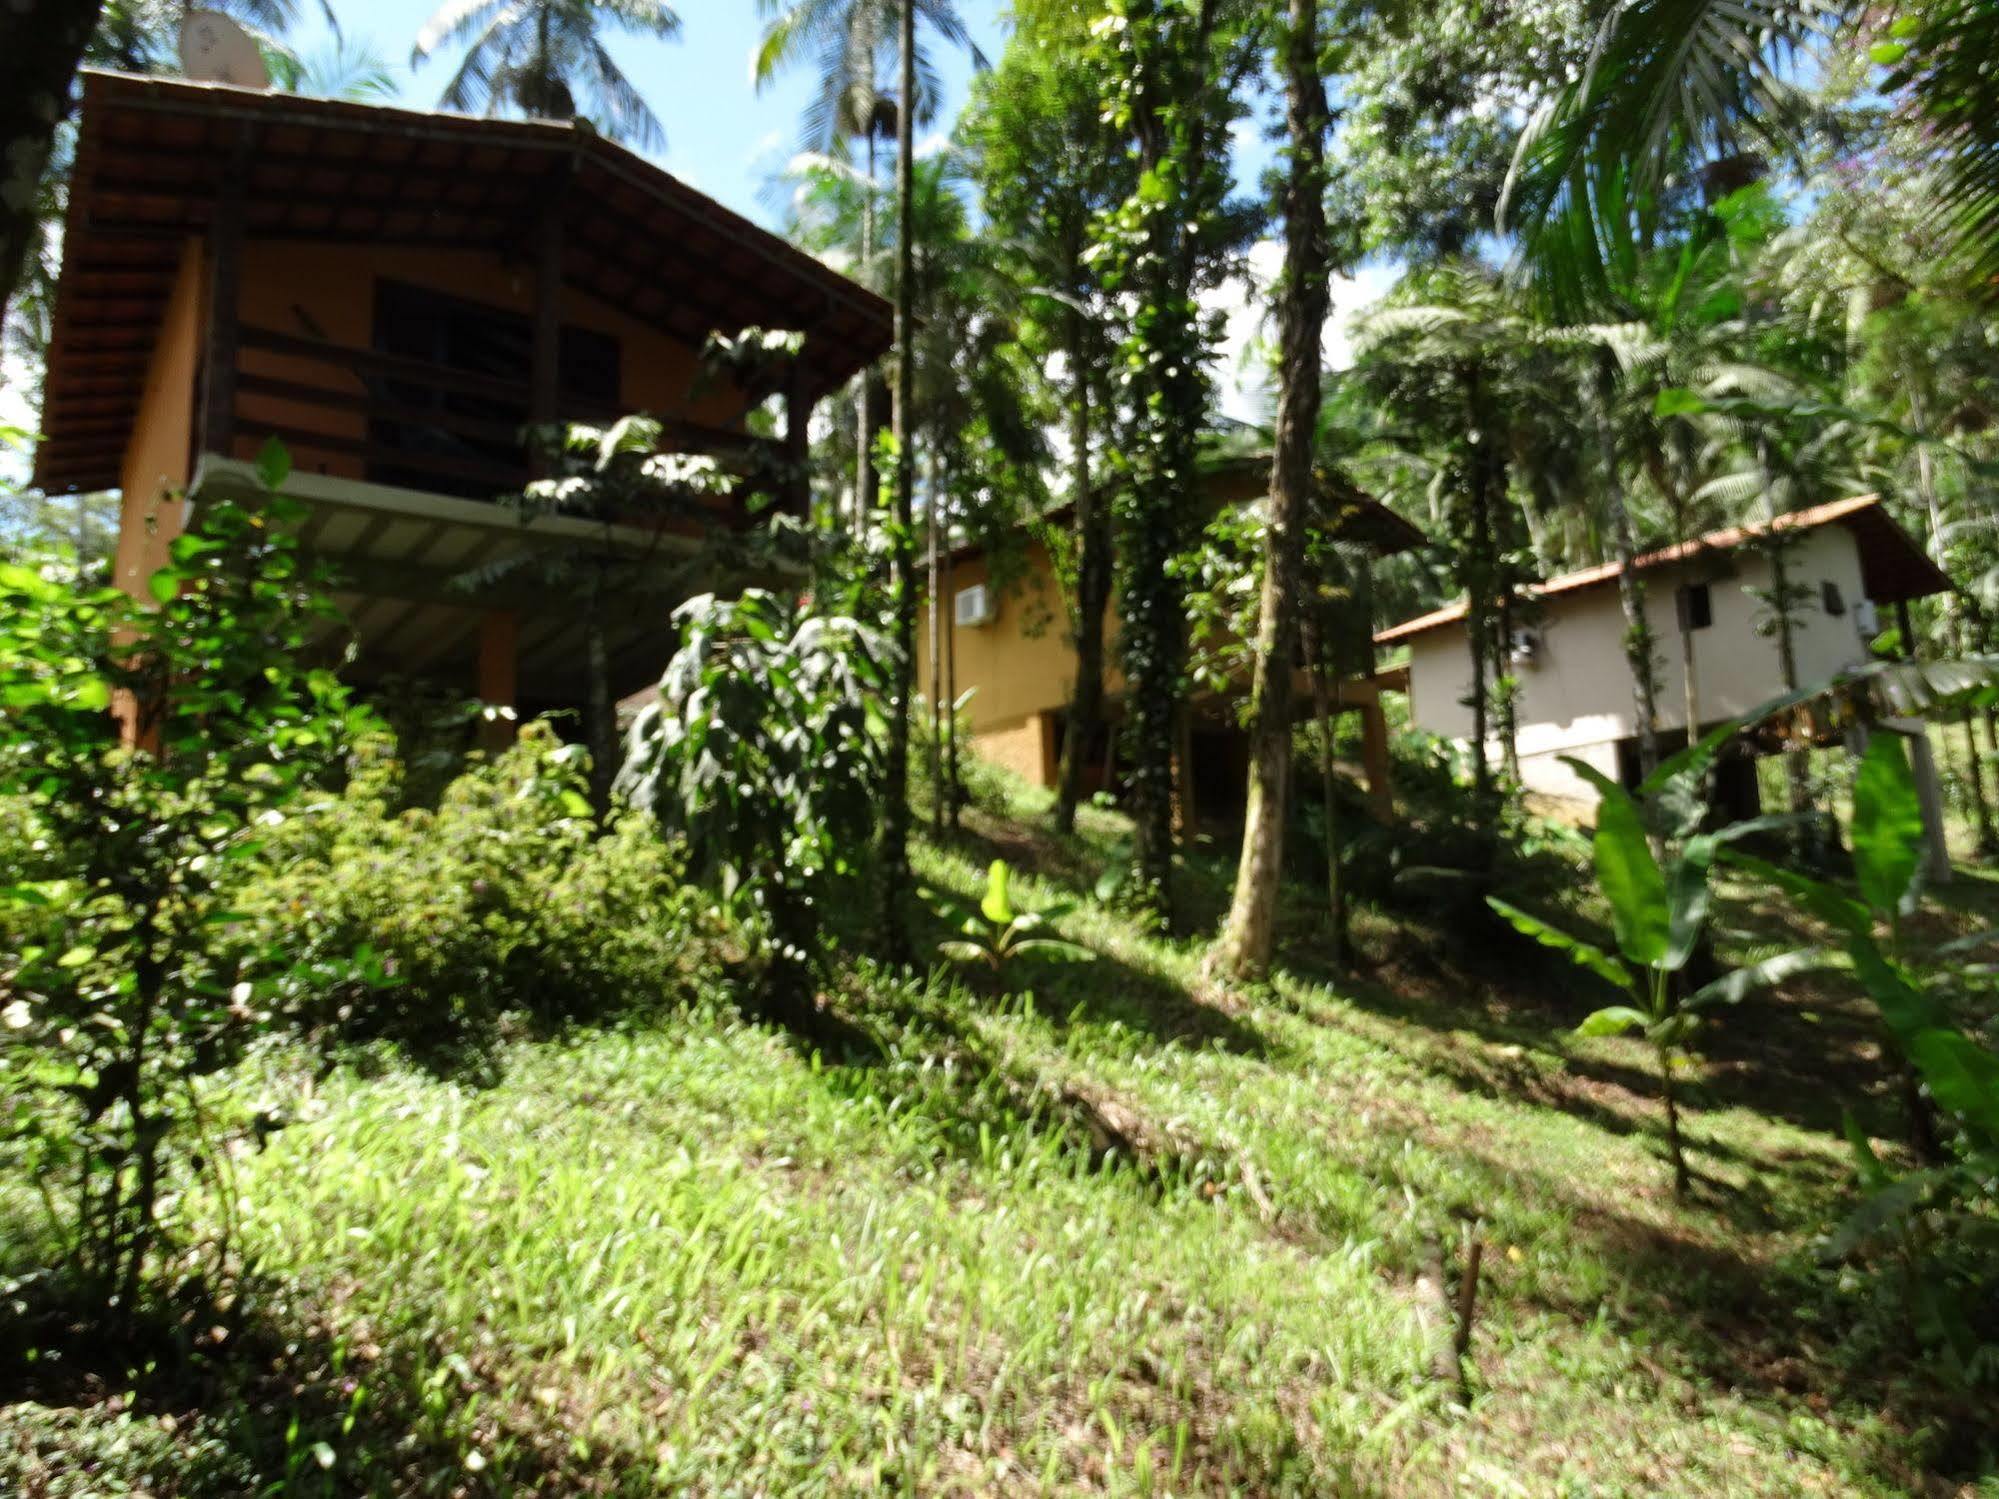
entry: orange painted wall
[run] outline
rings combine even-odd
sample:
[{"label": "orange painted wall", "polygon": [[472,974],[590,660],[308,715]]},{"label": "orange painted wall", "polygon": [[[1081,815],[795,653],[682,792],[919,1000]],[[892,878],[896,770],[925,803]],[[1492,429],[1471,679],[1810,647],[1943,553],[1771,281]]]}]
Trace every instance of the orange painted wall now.
[{"label": "orange painted wall", "polygon": [[[498,252],[251,242],[244,247],[239,311],[242,323],[291,336],[319,337],[364,350],[372,341],[375,282],[381,278],[404,281],[525,315],[531,314],[534,276],[529,262],[511,263]],[[739,391],[719,384],[696,400],[689,397],[699,351],[591,296],[569,289],[561,309],[563,322],[614,336],[620,341],[622,407],[659,416],[675,416],[720,426],[737,424],[747,404]],[[356,438],[365,437],[365,415],[245,392],[239,399],[238,457],[252,457],[262,441],[258,423],[287,425]],[[311,360],[246,348],[240,359],[244,371],[362,395],[360,382]],[[301,469],[360,478],[364,464],[357,456],[299,450],[293,458]]]},{"label": "orange painted wall", "polygon": [[185,486],[191,478],[191,443],[204,302],[204,257],[200,240],[187,240],[147,371],[134,428],[128,440],[121,469],[121,524],[114,562],[114,582],[132,595],[145,597],[147,578],[167,561],[167,546],[183,527],[183,504],[166,495]]}]

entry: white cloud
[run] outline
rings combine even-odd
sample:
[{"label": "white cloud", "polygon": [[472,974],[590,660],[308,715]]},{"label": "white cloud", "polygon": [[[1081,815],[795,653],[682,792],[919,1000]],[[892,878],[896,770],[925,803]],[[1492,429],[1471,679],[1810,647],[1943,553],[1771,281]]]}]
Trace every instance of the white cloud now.
[{"label": "white cloud", "polygon": [[[1283,246],[1273,239],[1254,244],[1248,253],[1245,273],[1202,296],[1203,307],[1223,312],[1226,322],[1216,370],[1220,409],[1224,415],[1246,422],[1268,424],[1274,393],[1269,382],[1270,340],[1274,338],[1272,290],[1283,265]],[[1369,263],[1352,276],[1336,277],[1331,284],[1331,305],[1323,342],[1325,362],[1335,370],[1347,368],[1354,360],[1349,327],[1355,314],[1373,305],[1390,289],[1399,273],[1399,266]]]}]

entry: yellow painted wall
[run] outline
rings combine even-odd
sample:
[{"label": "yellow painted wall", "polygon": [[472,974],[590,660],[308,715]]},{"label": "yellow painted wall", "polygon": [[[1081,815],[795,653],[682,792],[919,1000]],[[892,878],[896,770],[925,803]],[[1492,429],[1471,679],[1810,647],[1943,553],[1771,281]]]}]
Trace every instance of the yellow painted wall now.
[{"label": "yellow painted wall", "polygon": [[[525,315],[532,314],[533,267],[524,261],[512,265],[497,252],[253,242],[244,245],[239,311],[243,324],[293,336],[315,336],[363,350],[372,343],[376,280],[399,280]],[[617,337],[620,345],[622,404],[626,410],[688,419],[720,426],[738,423],[747,404],[739,391],[720,384],[691,398],[699,351],[593,297],[568,289],[563,297],[562,322]],[[365,436],[366,415],[248,393],[239,397],[238,457],[252,457],[261,443],[259,420],[357,438]],[[360,383],[314,360],[245,349],[240,360],[244,371],[361,395]],[[353,455],[299,451],[293,455],[298,467],[339,476],[361,478],[364,463]]]},{"label": "yellow painted wall", "polygon": [[121,469],[121,525],[114,563],[114,581],[128,592],[144,598],[147,578],[167,561],[167,546],[183,527],[183,504],[167,495],[186,486],[191,477],[191,444],[204,300],[204,255],[198,238],[186,242],[149,364],[134,427],[128,440]]},{"label": "yellow painted wall", "polygon": [[[1072,698],[1076,664],[1064,598],[1046,547],[1032,541],[1021,561],[1008,561],[993,622],[983,626],[953,627],[953,594],[991,579],[990,566],[985,556],[963,561],[955,567],[944,602],[943,628],[954,630],[956,690],[978,689],[965,710],[974,735],[1014,727],[1030,714],[1064,709]],[[1106,614],[1107,692],[1121,691],[1123,682],[1115,667],[1116,613],[1113,607]],[[918,683],[929,683],[928,628],[918,628]]]},{"label": "yellow painted wall", "polygon": [[983,759],[1018,774],[1034,786],[1051,786],[1056,780],[1059,750],[1053,714],[1039,711],[1019,719],[972,732],[971,746]]}]

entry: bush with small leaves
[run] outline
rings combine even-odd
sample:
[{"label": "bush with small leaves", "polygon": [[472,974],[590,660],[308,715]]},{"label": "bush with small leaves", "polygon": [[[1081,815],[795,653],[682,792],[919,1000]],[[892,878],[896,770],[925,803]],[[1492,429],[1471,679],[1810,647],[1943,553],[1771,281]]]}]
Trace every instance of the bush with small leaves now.
[{"label": "bush with small leaves", "polygon": [[[301,808],[247,867],[234,900],[259,928],[299,953],[301,985],[291,1007],[299,1022],[328,1039],[386,1037],[435,1061],[475,1060],[511,1014],[543,1027],[620,1010],[680,1003],[697,987],[713,945],[698,933],[697,899],[681,881],[681,855],[639,814],[624,815],[600,832],[588,795],[587,757],[581,747],[564,745],[545,722],[531,722],[511,748],[464,771],[445,788],[435,809],[403,807],[400,783],[407,772],[381,739],[366,745],[346,790]],[[314,959],[361,948],[373,953],[394,987],[317,979]]]},{"label": "bush with small leaves", "polygon": [[712,890],[758,941],[775,1001],[794,1009],[803,999],[823,936],[815,908],[839,885],[854,886],[885,795],[881,702],[891,644],[854,619],[798,612],[773,594],[750,589],[734,601],[703,595],[675,611],[683,641],[659,681],[657,696],[631,724],[616,791],[686,841],[692,877]]},{"label": "bush with small leaves", "polygon": [[[119,591],[80,584],[73,566],[0,565],[0,790],[23,859],[0,879],[0,1094],[14,1100],[0,1143],[24,1157],[82,1292],[129,1319],[186,1179],[204,1171],[226,1187],[228,1122],[215,1117],[203,1081],[233,1064],[274,1021],[275,999],[293,979],[298,954],[247,929],[228,899],[238,870],[313,784],[338,766],[352,737],[373,723],[330,673],[299,665],[330,611],[288,533],[301,508],[277,496],[289,463],[274,446],[260,464],[270,494],[258,505],[212,504],[170,547],[170,563],[148,578],[149,607]],[[366,982],[366,956],[326,949],[320,960]]]}]

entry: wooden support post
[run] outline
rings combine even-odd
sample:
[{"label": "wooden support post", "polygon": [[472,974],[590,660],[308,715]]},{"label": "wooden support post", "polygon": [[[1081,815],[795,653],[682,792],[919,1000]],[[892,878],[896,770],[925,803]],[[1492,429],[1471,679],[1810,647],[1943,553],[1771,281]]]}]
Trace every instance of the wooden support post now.
[{"label": "wooden support post", "polygon": [[1370,801],[1378,818],[1385,823],[1392,822],[1394,813],[1391,760],[1385,715],[1377,697],[1375,702],[1359,706],[1362,728],[1362,759]]},{"label": "wooden support post", "polygon": [[1191,710],[1183,704],[1179,710],[1175,732],[1175,750],[1173,758],[1175,831],[1184,839],[1191,839],[1195,834],[1197,809],[1194,782],[1193,751],[1193,723]]},{"label": "wooden support post", "polygon": [[207,325],[204,349],[198,451],[232,458],[236,432],[236,387],[239,358],[241,263],[244,216],[244,187],[246,146],[235,154],[239,169],[225,170],[207,238]]},{"label": "wooden support post", "polygon": [[[481,618],[478,637],[477,696],[488,708],[516,709],[518,653],[518,615],[512,610],[488,609]],[[482,723],[479,735],[480,747],[495,754],[509,746],[514,740],[518,722],[512,717],[491,717]]]},{"label": "wooden support post", "polygon": [[563,231],[560,190],[552,193],[537,222],[530,375],[529,421],[538,428],[560,421],[560,337],[563,285]]},{"label": "wooden support post", "polygon": [[[1949,884],[1953,873],[1948,849],[1944,800],[1936,768],[1934,752],[1926,720],[1915,719],[1909,733],[1912,769],[1924,821],[1926,878],[1933,885]],[[1896,616],[1904,661],[1915,661],[1915,636],[1908,602],[1904,600],[1896,603]]]},{"label": "wooden support post", "polygon": [[786,377],[784,446],[785,476],[780,508],[799,519],[808,516],[810,508],[809,425],[814,402],[809,393],[801,350],[792,358]]}]

